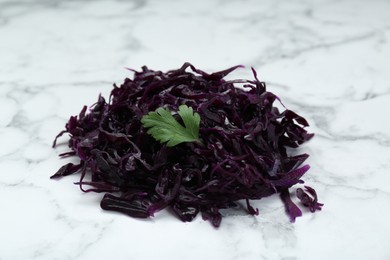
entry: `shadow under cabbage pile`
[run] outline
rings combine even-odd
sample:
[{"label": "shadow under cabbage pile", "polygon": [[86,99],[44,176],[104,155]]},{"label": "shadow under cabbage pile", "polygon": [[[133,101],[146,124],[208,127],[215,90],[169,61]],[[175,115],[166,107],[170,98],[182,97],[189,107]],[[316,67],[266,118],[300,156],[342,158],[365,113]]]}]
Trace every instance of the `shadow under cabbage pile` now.
[{"label": "shadow under cabbage pile", "polygon": [[[186,62],[181,68],[165,72],[149,70],[145,65],[140,72],[134,71],[133,79],[126,78],[120,87],[114,86],[108,102],[101,96],[89,110],[85,105],[79,115],[70,117],[65,130],[59,134],[53,144],[55,147],[57,138],[66,132],[71,137],[68,144],[72,151],[60,155],[60,157],[79,156],[80,164],[68,163],[59,169],[51,178],[56,178],[80,172],[80,181],[77,183],[84,192],[106,192],[101,202],[102,209],[118,211],[137,218],[146,218],[169,206],[182,221],[191,221],[200,212],[204,220],[209,220],[215,228],[220,225],[222,216],[219,210],[238,206],[240,200],[246,200],[246,209],[249,214],[257,215],[259,211],[250,205],[249,200],[260,199],[279,192],[292,222],[303,213],[290,199],[289,188],[298,183],[303,183],[301,178],[310,167],[302,163],[308,158],[307,154],[290,156],[285,148],[296,148],[313,137],[303,128],[309,125],[304,118],[290,110],[281,111],[272,104],[280,98],[266,90],[265,84],[257,79],[256,73],[252,68],[255,80],[224,80],[225,76],[240,66],[209,74],[198,69]],[[177,112],[180,105],[186,105],[200,115],[199,136],[200,142],[184,142],[170,147],[156,140],[142,124],[141,119],[147,114],[160,108],[164,108],[170,111],[179,123],[183,123]],[[311,211],[320,210],[322,205],[317,202],[317,195],[312,188],[305,186],[306,192],[299,188],[296,193],[303,205],[309,207]]]}]

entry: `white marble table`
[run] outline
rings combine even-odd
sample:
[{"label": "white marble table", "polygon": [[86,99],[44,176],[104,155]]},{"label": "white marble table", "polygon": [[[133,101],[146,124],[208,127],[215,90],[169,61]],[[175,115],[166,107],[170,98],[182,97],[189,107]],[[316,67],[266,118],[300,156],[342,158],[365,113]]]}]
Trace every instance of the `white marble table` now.
[{"label": "white marble table", "polygon": [[[390,1],[334,1],[328,0],[308,1],[177,1],[138,0],[128,1],[66,1],[0,0],[0,260],[54,259],[135,259],[282,259],[286,260],[337,259],[390,259],[390,126],[388,113],[390,106]],[[119,214],[101,210],[99,204],[102,194],[82,193],[74,183],[79,176],[70,176],[58,181],[49,180],[49,176],[70,159],[60,160],[57,155],[67,149],[64,145],[55,150],[50,147],[54,137],[62,129],[69,116],[77,114],[83,105],[95,102],[99,93],[107,96],[114,82],[119,83],[130,74],[123,67],[139,68],[145,64],[154,69],[168,70],[181,66],[186,60],[209,72],[242,63],[248,67],[232,76],[251,77],[249,67],[254,66],[262,79],[268,83],[268,89],[280,96],[286,106],[305,116],[311,124],[310,130],[317,136],[301,148],[310,154],[311,169],[303,179],[316,188],[324,205],[323,211],[313,214],[308,212],[291,224],[277,195],[254,203],[261,210],[258,217],[232,214],[224,218],[220,229],[215,229],[199,217],[190,223],[183,223],[164,211],[151,220],[138,220]]]}]

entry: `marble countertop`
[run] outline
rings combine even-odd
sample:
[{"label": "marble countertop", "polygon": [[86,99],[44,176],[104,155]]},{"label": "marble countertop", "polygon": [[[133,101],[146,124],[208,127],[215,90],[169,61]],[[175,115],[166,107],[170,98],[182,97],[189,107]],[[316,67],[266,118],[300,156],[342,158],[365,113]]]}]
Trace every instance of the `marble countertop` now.
[{"label": "marble countertop", "polygon": [[[49,259],[187,259],[273,259],[296,260],[327,259],[390,259],[390,125],[388,113],[390,106],[390,1],[373,0],[257,1],[253,0],[237,1],[159,1],[155,0],[109,1],[79,1],[0,0],[0,260]],[[242,63],[247,68],[235,73],[235,77],[251,77],[250,66],[254,67],[273,93],[278,94],[286,106],[306,117],[311,124],[310,131],[317,135],[301,149],[310,154],[311,169],[304,177],[305,182],[315,187],[324,206],[322,211],[314,214],[307,212],[292,225],[277,195],[254,203],[260,210],[260,216],[230,215],[225,217],[220,228],[216,229],[199,217],[190,223],[182,223],[165,211],[150,220],[139,220],[100,209],[99,204],[102,194],[81,192],[77,186],[78,176],[69,176],[59,181],[49,180],[50,176],[69,159],[60,160],[57,155],[67,149],[64,145],[55,150],[50,147],[54,137],[64,126],[69,116],[77,114],[84,104],[94,104],[99,93],[107,96],[114,82],[119,83],[130,74],[124,67],[139,68],[143,65],[162,70],[177,68],[187,61],[210,72]]]}]

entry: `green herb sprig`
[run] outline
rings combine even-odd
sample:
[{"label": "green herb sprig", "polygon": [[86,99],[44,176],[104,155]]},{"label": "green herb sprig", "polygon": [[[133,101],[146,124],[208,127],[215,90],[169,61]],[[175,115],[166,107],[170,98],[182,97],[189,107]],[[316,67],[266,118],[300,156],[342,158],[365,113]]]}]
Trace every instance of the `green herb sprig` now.
[{"label": "green herb sprig", "polygon": [[184,126],[181,124],[173,117],[172,112],[167,109],[163,108],[158,108],[155,112],[150,112],[142,117],[141,122],[145,128],[149,128],[147,133],[151,135],[158,141],[162,143],[166,143],[167,147],[172,147],[184,142],[200,142],[199,135],[200,116],[198,113],[194,112],[192,108],[185,105],[180,105],[177,113],[178,113],[182,120],[184,124]]}]

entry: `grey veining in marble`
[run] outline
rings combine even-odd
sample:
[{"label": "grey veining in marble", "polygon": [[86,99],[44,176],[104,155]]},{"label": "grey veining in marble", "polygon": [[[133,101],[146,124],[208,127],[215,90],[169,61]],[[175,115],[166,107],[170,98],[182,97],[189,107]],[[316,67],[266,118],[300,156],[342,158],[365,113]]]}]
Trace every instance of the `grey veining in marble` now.
[{"label": "grey veining in marble", "polygon": [[[159,1],[155,0],[111,1],[0,0],[0,260],[49,259],[201,259],[273,259],[296,260],[327,259],[390,259],[390,125],[388,113],[390,106],[390,0],[344,0],[284,1],[264,0]],[[312,214],[306,211],[294,224],[290,223],[277,196],[254,202],[261,212],[258,217],[232,213],[225,217],[220,228],[216,230],[199,218],[190,223],[182,223],[167,212],[162,212],[150,220],[138,220],[100,209],[99,204],[102,194],[83,194],[74,183],[79,176],[70,176],[59,181],[50,180],[49,176],[68,160],[58,160],[58,154],[66,150],[65,144],[54,150],[50,148],[53,138],[63,127],[69,116],[77,114],[84,104],[94,104],[99,93],[107,96],[114,82],[119,83],[129,74],[125,67],[139,68],[143,65],[162,70],[177,68],[187,60],[206,71],[214,71],[242,63],[247,68],[234,73],[233,77],[251,77],[250,66],[256,68],[261,79],[267,82],[269,90],[277,94],[286,106],[306,117],[311,124],[310,130],[317,135],[301,149],[311,155],[309,162],[313,168],[303,177],[306,183],[316,188],[324,207],[322,212]]]}]

